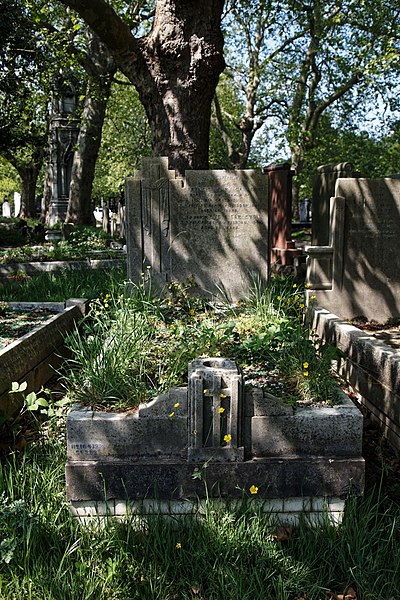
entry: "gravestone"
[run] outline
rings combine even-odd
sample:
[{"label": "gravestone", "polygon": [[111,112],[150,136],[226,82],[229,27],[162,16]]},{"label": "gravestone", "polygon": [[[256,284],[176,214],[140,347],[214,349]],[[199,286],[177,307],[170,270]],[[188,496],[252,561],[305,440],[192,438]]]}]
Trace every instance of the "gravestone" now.
[{"label": "gravestone", "polygon": [[329,225],[330,203],[330,198],[334,196],[336,182],[338,178],[356,177],[357,173],[355,172],[352,164],[348,162],[344,162],[336,165],[331,164],[319,166],[313,182],[312,199],[312,244],[316,246],[321,246],[328,245],[329,241]]},{"label": "gravestone", "polygon": [[8,201],[4,201],[2,205],[2,216],[6,218],[11,218],[11,207],[9,202]]},{"label": "gravestone", "polygon": [[142,169],[126,180],[126,200],[128,267],[128,278],[139,282],[143,272],[147,277],[150,271],[153,284],[161,287],[173,280],[184,282],[192,279],[195,291],[210,295],[227,294],[233,301],[241,298],[252,285],[255,278],[268,282],[269,245],[267,179],[262,173],[254,170],[233,171],[213,170],[186,171],[185,177],[176,177],[174,171],[168,170],[168,158],[145,158],[142,162]]},{"label": "gravestone", "polygon": [[400,316],[400,255],[399,251],[400,229],[400,180],[392,178],[378,179],[349,178],[337,180],[335,195],[331,200],[330,243],[326,246],[314,246],[306,248],[308,255],[308,266],[307,281],[309,285],[308,296],[316,296],[316,303],[342,318],[347,319],[361,316],[384,323],[389,318]]},{"label": "gravestone", "polygon": [[299,213],[299,219],[301,223],[309,223],[310,221],[310,203],[309,198],[305,199],[300,202]]},{"label": "gravestone", "polygon": [[18,192],[14,192],[14,196],[13,194],[14,200],[14,216],[17,217],[18,217],[19,214],[21,209],[21,194]]}]

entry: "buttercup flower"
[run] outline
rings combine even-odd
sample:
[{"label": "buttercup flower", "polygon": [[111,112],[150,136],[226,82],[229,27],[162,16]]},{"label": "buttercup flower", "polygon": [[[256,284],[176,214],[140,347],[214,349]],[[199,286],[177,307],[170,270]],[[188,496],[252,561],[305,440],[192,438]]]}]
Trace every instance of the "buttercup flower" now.
[{"label": "buttercup flower", "polygon": [[174,404],[174,408],[176,408],[180,406],[180,403],[178,402]]},{"label": "buttercup flower", "polygon": [[306,369],[309,367],[309,363],[308,362],[304,362],[303,364],[303,368]]},{"label": "buttercup flower", "polygon": [[308,371],[304,371],[303,374],[305,377],[308,377],[309,373]]},{"label": "buttercup flower", "polygon": [[181,543],[179,542],[176,543],[176,548],[179,549],[183,548],[182,547]]},{"label": "buttercup flower", "polygon": [[224,441],[228,443],[229,442],[231,441],[232,437],[230,434],[226,434],[224,437]]},{"label": "buttercup flower", "polygon": [[169,416],[169,417],[173,417],[175,413],[174,412],[174,411],[170,413]]},{"label": "buttercup flower", "polygon": [[310,284],[308,283],[306,283],[304,287],[307,289],[310,288]]},{"label": "buttercup flower", "polygon": [[221,407],[218,409],[218,413],[222,414],[225,410],[225,408]]},{"label": "buttercup flower", "polygon": [[258,493],[258,490],[259,488],[253,484],[249,489],[250,493],[253,494],[253,495]]},{"label": "buttercup flower", "polygon": [[297,288],[297,284],[295,282],[292,287],[295,288]]},{"label": "buttercup flower", "polygon": [[220,396],[222,399],[228,397],[226,395],[221,393]]},{"label": "buttercup flower", "polygon": [[203,394],[207,394],[209,390],[207,389],[206,388],[203,392]]},{"label": "buttercup flower", "polygon": [[299,305],[301,309],[304,308],[305,304],[304,306],[304,303],[302,303]]},{"label": "buttercup flower", "polygon": [[277,297],[277,300],[281,300],[281,296],[279,294]]}]

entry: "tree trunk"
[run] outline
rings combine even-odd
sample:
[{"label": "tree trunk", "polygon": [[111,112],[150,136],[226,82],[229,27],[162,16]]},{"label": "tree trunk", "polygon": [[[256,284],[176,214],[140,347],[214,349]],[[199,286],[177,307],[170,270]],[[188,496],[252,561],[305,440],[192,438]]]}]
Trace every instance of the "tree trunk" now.
[{"label": "tree trunk", "polygon": [[93,32],[88,31],[87,61],[86,66],[88,77],[85,99],[77,145],[74,155],[71,177],[68,208],[65,221],[76,224],[87,225],[93,224],[93,218],[91,202],[92,189],[95,172],[95,168],[101,142],[102,132],[108,99],[110,95],[112,79],[117,68],[108,51]]},{"label": "tree trunk", "polygon": [[223,39],[220,24],[224,0],[184,0],[158,0],[152,31],[144,38],[134,39],[128,26],[104,0],[61,0],[65,4],[76,9],[107,46],[119,68],[135,86],[148,116],[153,138],[153,155],[168,155],[170,166],[181,174],[187,169],[208,169],[208,155],[211,103],[220,74],[224,68],[223,49]]},{"label": "tree trunk", "polygon": [[16,167],[21,181],[21,208],[18,216],[23,219],[32,218],[36,218],[36,185],[40,169],[40,168],[36,163],[22,167]]}]

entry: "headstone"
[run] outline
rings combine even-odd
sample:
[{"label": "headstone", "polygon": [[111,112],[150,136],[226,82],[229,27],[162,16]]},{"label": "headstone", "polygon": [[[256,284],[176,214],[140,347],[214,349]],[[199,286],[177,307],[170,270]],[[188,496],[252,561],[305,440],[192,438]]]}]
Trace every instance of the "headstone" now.
[{"label": "headstone", "polygon": [[14,216],[17,217],[18,217],[21,209],[21,194],[18,192],[14,192]]},{"label": "headstone", "polygon": [[400,229],[400,180],[391,178],[379,179],[350,178],[337,180],[335,196],[331,201],[331,221],[330,244],[326,246],[314,246],[306,248],[308,255],[308,266],[307,281],[309,285],[308,295],[316,297],[316,303],[344,320],[361,316],[384,323],[387,319],[400,316],[400,255],[399,251]]},{"label": "headstone", "polygon": [[303,223],[308,223],[310,220],[310,203],[309,198],[305,199],[300,202],[299,213],[300,222]]},{"label": "headstone", "polygon": [[348,162],[344,162],[336,165],[331,164],[319,166],[313,182],[312,201],[312,244],[316,246],[323,246],[329,244],[329,225],[330,203],[330,198],[335,195],[335,185],[338,178],[358,177],[352,164]]},{"label": "headstone", "polygon": [[4,201],[2,205],[2,216],[6,218],[11,218],[11,207],[9,202],[8,201]]},{"label": "headstone", "polygon": [[294,173],[289,163],[272,164],[264,168],[264,172],[267,176],[269,180],[270,220],[270,239],[271,265],[292,265],[294,257],[300,253],[295,248],[295,243],[291,238],[292,202],[292,180]]},{"label": "headstone", "polygon": [[186,171],[184,178],[176,177],[174,171],[168,170],[167,158],[146,159],[142,160],[142,170],[126,180],[127,239],[128,257],[128,277],[134,281],[139,281],[142,273],[151,274],[153,284],[162,286],[173,280],[186,281],[193,280],[196,290],[208,295],[226,295],[233,300],[240,299],[253,284],[255,278],[268,282],[269,245],[267,179],[264,174],[255,170],[232,171],[214,170]]}]

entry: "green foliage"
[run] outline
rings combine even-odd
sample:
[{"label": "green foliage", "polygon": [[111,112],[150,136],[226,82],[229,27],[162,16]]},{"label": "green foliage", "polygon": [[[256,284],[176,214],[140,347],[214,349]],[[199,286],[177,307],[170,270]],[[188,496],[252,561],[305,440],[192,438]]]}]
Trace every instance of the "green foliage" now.
[{"label": "green foliage", "polygon": [[50,440],[40,445],[28,447],[22,454],[3,459],[0,465],[0,573],[0,598],[72,600],[95,598],[111,600],[125,600],[129,598],[170,600],[203,598],[238,600],[269,598],[276,600],[305,597],[309,600],[322,600],[330,589],[336,595],[344,591],[338,587],[343,583],[354,588],[358,598],[384,600],[397,597],[400,568],[400,513],[398,503],[393,503],[369,489],[363,498],[348,497],[343,523],[336,528],[327,519],[310,529],[305,519],[285,536],[278,537],[274,516],[260,512],[249,502],[239,511],[228,503],[223,508],[207,501],[205,513],[174,520],[158,518],[149,519],[144,527],[138,527],[137,516],[122,523],[107,517],[102,527],[79,526],[73,519],[65,497],[65,448],[63,443]]},{"label": "green foliage", "polygon": [[151,152],[151,139],[149,127],[144,109],[140,102],[136,91],[121,74],[118,74],[118,80],[124,83],[113,83],[112,92],[107,107],[107,111],[103,129],[101,146],[97,163],[93,188],[93,196],[98,200],[105,197],[115,195],[123,183],[126,176],[133,175],[133,169],[139,167],[141,156],[149,156]]},{"label": "green foliage", "polygon": [[22,273],[10,278],[4,283],[0,283],[1,298],[8,301],[58,301],[62,302],[69,298],[75,297],[91,299],[96,298],[109,292],[116,293],[123,283],[126,276],[126,269],[122,266],[116,266],[106,270],[100,269],[83,268],[53,273],[42,272],[32,277]]},{"label": "green foliage", "polygon": [[[125,409],[146,401],[173,386],[186,385],[188,363],[199,357],[223,356],[234,358],[254,381],[254,368],[270,372],[264,379],[262,387],[274,394],[277,390],[275,383],[278,378],[283,382],[279,390],[279,397],[285,400],[285,396],[294,394],[304,402],[334,402],[337,384],[331,373],[332,349],[316,339],[310,341],[308,328],[301,324],[304,311],[304,296],[299,284],[292,278],[276,278],[269,288],[256,287],[248,299],[238,306],[209,304],[190,295],[190,289],[174,281],[169,287],[169,294],[163,298],[151,292],[151,278],[144,272],[141,285],[130,284],[130,295],[108,293],[94,302],[82,328],[69,337],[67,343],[72,355],[65,379],[71,398],[87,405],[118,409]],[[307,372],[304,365],[307,361],[312,365]]]}]

